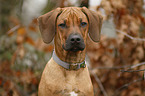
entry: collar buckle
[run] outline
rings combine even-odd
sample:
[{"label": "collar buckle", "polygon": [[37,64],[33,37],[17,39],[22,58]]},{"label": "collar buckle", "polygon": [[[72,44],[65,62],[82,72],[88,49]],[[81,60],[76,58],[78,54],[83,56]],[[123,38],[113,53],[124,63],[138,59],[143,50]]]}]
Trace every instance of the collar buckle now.
[{"label": "collar buckle", "polygon": [[52,56],[55,62],[62,67],[68,70],[77,70],[81,68],[85,68],[86,66],[85,61],[84,61],[80,63],[75,63],[71,64],[63,61],[59,59],[55,53],[55,50],[53,53],[53,56]]},{"label": "collar buckle", "polygon": [[70,70],[77,70],[78,68],[78,64],[76,63],[74,64],[70,64],[69,67]]}]

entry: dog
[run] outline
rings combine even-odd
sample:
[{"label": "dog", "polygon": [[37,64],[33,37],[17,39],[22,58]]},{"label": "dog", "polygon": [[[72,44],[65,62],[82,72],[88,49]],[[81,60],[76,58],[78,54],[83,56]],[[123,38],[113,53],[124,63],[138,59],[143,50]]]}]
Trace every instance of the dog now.
[{"label": "dog", "polygon": [[90,35],[89,36],[94,42],[98,42],[100,39],[100,35],[102,23],[102,16],[93,11],[90,10],[85,7],[67,7],[65,8],[58,8],[51,11],[39,17],[38,18],[39,27],[43,41],[48,44],[54,39],[54,45],[55,45],[52,57],[47,64],[42,74],[42,75],[39,86],[38,92],[38,96],[94,96],[93,88],[88,69],[85,63],[86,45],[86,41],[88,37],[88,33]]}]

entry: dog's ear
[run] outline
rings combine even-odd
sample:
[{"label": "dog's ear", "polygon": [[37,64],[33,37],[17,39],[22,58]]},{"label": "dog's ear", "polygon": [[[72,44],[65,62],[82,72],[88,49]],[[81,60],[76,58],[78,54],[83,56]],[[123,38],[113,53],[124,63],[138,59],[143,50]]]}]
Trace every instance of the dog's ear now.
[{"label": "dog's ear", "polygon": [[84,12],[84,13],[87,17],[89,21],[89,35],[94,42],[99,42],[100,38],[101,30],[103,19],[104,18],[100,15],[96,13],[98,12],[92,11],[90,10],[85,7],[82,7],[82,12]]},{"label": "dog's ear", "polygon": [[53,39],[55,35],[56,27],[56,21],[58,16],[61,12],[61,8],[57,8],[57,9],[51,11],[39,17],[38,18],[39,27],[42,37],[43,41],[46,43],[50,43]]}]

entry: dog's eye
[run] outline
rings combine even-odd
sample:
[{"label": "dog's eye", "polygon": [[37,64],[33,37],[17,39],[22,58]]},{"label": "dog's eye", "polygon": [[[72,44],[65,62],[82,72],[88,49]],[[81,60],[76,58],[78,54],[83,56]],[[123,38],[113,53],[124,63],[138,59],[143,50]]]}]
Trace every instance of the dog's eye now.
[{"label": "dog's eye", "polygon": [[81,27],[84,27],[88,24],[85,22],[81,22],[80,26],[81,24]]},{"label": "dog's eye", "polygon": [[66,27],[66,24],[64,23],[62,23],[58,25],[59,27],[64,28]]}]

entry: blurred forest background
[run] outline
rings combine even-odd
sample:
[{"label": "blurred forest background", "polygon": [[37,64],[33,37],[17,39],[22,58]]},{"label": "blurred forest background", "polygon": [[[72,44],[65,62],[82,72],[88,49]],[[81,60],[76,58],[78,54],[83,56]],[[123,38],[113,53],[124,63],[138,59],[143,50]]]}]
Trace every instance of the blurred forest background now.
[{"label": "blurred forest background", "polygon": [[58,7],[73,6],[86,6],[92,10],[97,11],[103,15],[104,19],[102,30],[101,40],[100,43],[94,43],[88,39],[87,56],[87,62],[94,88],[95,96],[145,96],[145,0],[0,0],[0,96],[37,96],[38,86],[42,72],[47,62],[50,58],[53,48],[53,43],[47,45],[43,43],[40,34],[37,21],[37,17],[53,9]]}]

